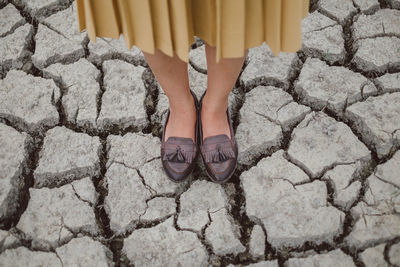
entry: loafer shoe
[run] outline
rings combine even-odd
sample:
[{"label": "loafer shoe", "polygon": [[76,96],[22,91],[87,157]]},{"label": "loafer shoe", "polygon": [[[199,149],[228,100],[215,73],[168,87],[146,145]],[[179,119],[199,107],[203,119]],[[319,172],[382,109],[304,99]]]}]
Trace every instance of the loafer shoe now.
[{"label": "loafer shoe", "polygon": [[168,109],[165,121],[163,126],[163,130],[161,144],[161,159],[163,167],[169,179],[175,182],[183,182],[192,171],[194,167],[197,158],[198,152],[198,106],[198,101],[197,97],[194,92],[190,90],[191,93],[194,98],[196,109],[196,116],[195,137],[195,141],[191,138],[171,136],[165,141],[165,131],[168,121],[170,114],[170,110]]},{"label": "loafer shoe", "polygon": [[235,139],[230,113],[228,108],[226,112],[229,124],[231,139],[225,134],[221,134],[207,137],[203,140],[201,117],[201,113],[202,101],[206,93],[205,91],[200,99],[198,108],[199,128],[199,143],[201,155],[208,175],[213,182],[220,183],[224,183],[230,179],[236,169],[238,153],[238,146]]}]

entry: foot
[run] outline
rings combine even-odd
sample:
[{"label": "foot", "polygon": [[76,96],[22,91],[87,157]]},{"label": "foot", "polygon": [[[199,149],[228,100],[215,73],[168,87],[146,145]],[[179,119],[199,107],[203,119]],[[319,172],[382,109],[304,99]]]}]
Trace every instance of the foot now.
[{"label": "foot", "polygon": [[181,103],[177,104],[170,105],[170,113],[168,121],[166,126],[165,133],[165,141],[167,141],[169,136],[183,137],[192,138],[194,143],[196,142],[195,137],[196,114],[196,110],[195,103],[194,99],[190,92],[189,93],[188,99]]},{"label": "foot", "polygon": [[217,103],[217,101],[209,99],[209,95],[207,92],[202,99],[201,118],[202,124],[203,142],[206,137],[222,134],[226,134],[231,140],[230,128],[228,118],[226,112],[228,105],[228,99],[220,103]]}]

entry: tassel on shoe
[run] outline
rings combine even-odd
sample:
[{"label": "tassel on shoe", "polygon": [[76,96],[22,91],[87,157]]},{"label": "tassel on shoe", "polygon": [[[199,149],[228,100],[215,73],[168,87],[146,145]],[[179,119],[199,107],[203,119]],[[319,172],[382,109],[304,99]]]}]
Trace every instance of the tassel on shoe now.
[{"label": "tassel on shoe", "polygon": [[208,164],[210,162],[216,163],[225,161],[231,158],[235,158],[235,154],[232,148],[230,147],[222,149],[221,148],[219,145],[215,150],[207,151],[205,154],[205,160]]},{"label": "tassel on shoe", "polygon": [[175,150],[175,151],[169,153],[165,153],[163,159],[164,160],[168,160],[166,161],[185,163],[191,163],[193,160],[194,153],[192,152],[182,151],[180,146],[178,145]]}]

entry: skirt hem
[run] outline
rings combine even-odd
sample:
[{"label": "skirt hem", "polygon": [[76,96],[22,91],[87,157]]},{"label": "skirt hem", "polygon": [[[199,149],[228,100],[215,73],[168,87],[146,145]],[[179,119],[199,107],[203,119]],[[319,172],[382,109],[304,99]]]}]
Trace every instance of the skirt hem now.
[{"label": "skirt hem", "polygon": [[117,39],[123,34],[125,46],[129,49],[135,46],[148,53],[154,54],[156,48],[170,56],[176,55],[185,62],[189,62],[189,53],[191,45],[195,42],[194,36],[198,37],[210,45],[216,47],[216,63],[222,58],[242,58],[246,49],[261,45],[265,42],[270,48],[274,56],[278,56],[279,52],[296,52],[301,49],[301,26],[302,20],[309,12],[309,0],[276,0],[272,1],[264,0],[254,0],[250,1],[242,0],[235,1],[227,0],[87,0],[77,0],[78,27],[80,32],[86,29],[90,40],[96,43],[96,37],[107,37]]}]

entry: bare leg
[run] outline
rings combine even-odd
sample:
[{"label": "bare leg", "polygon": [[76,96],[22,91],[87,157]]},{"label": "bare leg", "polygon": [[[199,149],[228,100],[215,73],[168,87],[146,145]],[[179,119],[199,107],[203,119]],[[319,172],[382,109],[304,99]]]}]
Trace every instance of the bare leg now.
[{"label": "bare leg", "polygon": [[157,80],[158,81],[169,100],[170,115],[166,129],[165,136],[165,141],[170,136],[187,137],[192,138],[195,142],[195,133],[196,111],[193,97],[189,90],[189,84],[187,70],[187,63],[178,58],[174,52],[174,57],[170,57],[157,48],[154,55],[143,51],[145,58]]},{"label": "bare leg", "polygon": [[211,46],[205,42],[205,48],[206,52],[208,80],[207,81],[207,92],[202,101],[202,107],[201,114],[202,118],[203,140],[209,136],[220,134],[226,134],[230,139],[231,137],[226,112],[228,105],[228,97],[234,86],[247,55],[248,49],[245,52],[245,56],[238,58],[222,58],[217,65],[216,60],[216,47]]}]

